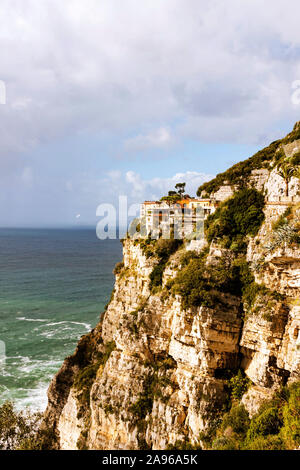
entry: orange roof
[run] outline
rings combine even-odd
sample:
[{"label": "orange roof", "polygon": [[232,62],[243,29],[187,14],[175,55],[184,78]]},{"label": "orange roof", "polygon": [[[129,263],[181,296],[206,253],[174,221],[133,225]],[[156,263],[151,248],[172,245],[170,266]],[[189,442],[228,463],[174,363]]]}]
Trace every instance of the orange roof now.
[{"label": "orange roof", "polygon": [[[173,204],[179,204],[181,205],[192,202],[194,203],[209,202],[210,202],[210,200],[209,198],[205,199],[198,199],[192,198],[189,198],[185,199],[178,200]],[[157,204],[161,204],[166,201],[144,201],[144,203],[142,204],[148,205]]]},{"label": "orange roof", "polygon": [[176,202],[179,203],[181,205],[192,202],[193,203],[199,203],[206,202],[210,202],[210,199],[195,199],[189,198],[191,199],[183,199]]}]

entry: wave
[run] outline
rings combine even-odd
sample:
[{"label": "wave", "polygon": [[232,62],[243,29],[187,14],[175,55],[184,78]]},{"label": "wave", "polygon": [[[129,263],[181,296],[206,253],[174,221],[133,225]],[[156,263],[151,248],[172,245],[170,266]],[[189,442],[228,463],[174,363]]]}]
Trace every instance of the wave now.
[{"label": "wave", "polygon": [[78,334],[82,334],[82,330],[89,331],[92,329],[92,325],[88,323],[79,322],[73,321],[61,321],[59,322],[53,322],[41,325],[33,330],[38,336],[42,336],[46,338],[51,338],[64,340],[68,340],[72,336],[78,336]]},{"label": "wave", "polygon": [[63,324],[71,324],[83,326],[89,331],[92,327],[91,324],[87,323],[71,321],[59,321],[61,322],[49,323],[44,326],[55,326]]},{"label": "wave", "polygon": [[48,319],[34,319],[23,317],[18,317],[15,319],[20,321],[37,322],[47,322],[50,320]]},{"label": "wave", "polygon": [[15,402],[16,409],[20,410],[28,409],[34,412],[35,411],[43,412],[46,408],[47,404],[47,390],[50,383],[40,382],[36,388],[28,389],[18,389],[19,396],[23,391],[24,395],[22,398],[18,398]]}]

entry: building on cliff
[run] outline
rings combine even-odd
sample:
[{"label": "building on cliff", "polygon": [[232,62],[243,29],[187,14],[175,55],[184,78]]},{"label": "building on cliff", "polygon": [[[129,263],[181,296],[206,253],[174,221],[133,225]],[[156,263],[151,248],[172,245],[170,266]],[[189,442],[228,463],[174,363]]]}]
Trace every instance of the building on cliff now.
[{"label": "building on cliff", "polygon": [[184,234],[186,235],[191,233],[195,228],[198,222],[205,219],[207,216],[215,211],[217,204],[215,200],[208,198],[204,199],[190,198],[184,198],[172,203],[165,201],[146,201],[141,204],[140,215],[141,220],[145,220],[146,234],[155,233],[159,230],[170,229],[168,228],[176,226],[184,227]]}]

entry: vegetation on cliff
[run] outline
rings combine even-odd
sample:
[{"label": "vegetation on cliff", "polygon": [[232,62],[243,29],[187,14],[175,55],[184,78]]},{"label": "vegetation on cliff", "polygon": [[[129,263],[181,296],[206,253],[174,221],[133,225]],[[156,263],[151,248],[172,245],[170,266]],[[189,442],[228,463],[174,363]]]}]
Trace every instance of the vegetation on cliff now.
[{"label": "vegetation on cliff", "polygon": [[267,147],[260,151],[250,158],[236,164],[226,171],[217,175],[215,178],[210,181],[203,184],[198,188],[197,195],[200,196],[202,192],[208,195],[217,191],[222,185],[229,184],[240,188],[244,187],[248,178],[253,170],[265,168],[269,170],[272,159],[276,159],[276,152],[282,142],[279,140],[272,143]]},{"label": "vegetation on cliff", "polygon": [[96,376],[97,372],[101,366],[104,366],[112,353],[116,346],[114,342],[109,342],[104,346],[103,351],[99,351],[94,359],[79,371],[75,378],[74,383],[74,387],[77,393],[77,397],[80,405],[79,416],[83,416],[90,403],[90,394],[91,388]]},{"label": "vegetation on cliff", "polygon": [[[279,387],[295,379],[295,366],[290,357],[293,353],[294,341],[289,342],[288,365],[280,365],[284,352],[283,335],[297,336],[298,330],[294,325],[292,333],[286,328],[291,317],[286,294],[273,291],[266,275],[262,284],[251,262],[263,253],[264,257],[277,247],[292,247],[299,242],[299,220],[295,206],[284,213],[274,224],[270,247],[265,246],[265,233],[271,225],[269,219],[260,231],[266,215],[264,194],[251,187],[249,177],[253,169],[281,167],[286,157],[281,144],[289,142],[284,139],[273,143],[250,159],[235,166],[199,189],[212,193],[227,181],[236,188],[233,196],[219,205],[215,213],[208,217],[205,224],[206,241],[194,245],[189,240],[157,239],[138,237],[124,241],[124,262],[118,263],[115,268],[117,286],[114,301],[104,316],[103,331],[81,340],[79,350],[68,360],[74,369],[69,384],[77,399],[78,418],[85,423],[85,428],[77,442],[77,448],[101,448],[106,445],[124,448],[128,433],[128,447],[140,449],[165,446],[170,449],[194,449],[199,447],[222,450],[233,449],[292,449],[299,446],[300,426],[299,405],[300,383],[295,383],[278,391]],[[259,401],[264,394],[260,389],[277,390],[273,399],[263,403],[258,412],[250,418],[247,410],[252,409],[244,396],[247,409],[243,405],[243,394],[248,393]],[[184,186],[179,186],[164,199],[175,200],[184,190]],[[104,345],[103,338],[116,339],[119,350],[109,359],[115,345],[112,341]],[[202,315],[208,319],[203,333],[197,322]],[[129,365],[116,373],[116,359]],[[294,154],[293,165],[299,165],[299,155]],[[90,428],[96,421],[99,427],[90,432]],[[181,310],[177,300],[181,300]]]},{"label": "vegetation on cliff", "polygon": [[300,152],[294,153],[292,157],[288,159],[284,153],[283,146],[296,140],[300,139],[300,127],[299,123],[296,123],[292,132],[290,133],[284,138],[273,142],[268,146],[261,150],[251,157],[234,165],[224,172],[219,174],[212,180],[203,184],[198,188],[197,193],[198,197],[202,194],[207,195],[214,193],[220,189],[220,187],[227,184],[240,189],[249,184],[249,178],[253,170],[267,169],[272,170],[276,164],[279,169],[285,167],[283,178],[286,178],[287,186],[291,175],[297,175],[297,167],[300,162]]},{"label": "vegetation on cliff", "polygon": [[157,240],[152,240],[149,238],[141,242],[141,246],[145,253],[147,257],[151,257],[156,258],[158,262],[154,267],[150,275],[150,290],[153,292],[155,288],[159,288],[162,284],[162,280],[164,271],[171,255],[177,251],[179,247],[183,244],[183,240],[174,239],[174,235],[175,234],[171,233],[171,239],[166,239],[160,238]]},{"label": "vegetation on cliff", "polygon": [[263,209],[265,204],[264,197],[261,193],[254,189],[249,189],[245,188],[235,193],[233,197],[224,202],[217,208],[216,212],[208,217],[206,223],[206,234],[208,241],[218,240],[224,247],[229,248],[235,251],[240,251],[246,247],[245,239],[246,235],[252,236],[256,235],[264,219],[264,214]]},{"label": "vegetation on cliff", "polygon": [[266,247],[266,252],[271,252],[275,249],[281,246],[285,245],[290,246],[295,245],[295,246],[299,245],[300,241],[300,209],[299,205],[292,207],[290,206],[277,220],[272,227],[272,231],[270,243]]},{"label": "vegetation on cliff", "polygon": [[223,416],[220,426],[215,432],[215,435],[208,444],[208,448],[216,450],[273,450],[296,449],[300,444],[300,382],[296,382],[288,387],[283,387],[280,391],[276,392],[272,399],[264,402],[257,413],[250,419],[244,405],[237,401],[234,401],[230,411]]},{"label": "vegetation on cliff", "polygon": [[216,265],[211,266],[204,263],[202,259],[197,257],[193,259],[181,270],[178,273],[174,280],[170,282],[168,286],[174,294],[179,294],[182,299],[182,304],[184,308],[188,308],[196,306],[205,306],[211,308],[221,301],[220,292],[225,293],[235,294],[239,288],[236,284],[238,280],[236,272],[226,260],[222,260]]},{"label": "vegetation on cliff", "polygon": [[261,249],[260,256],[253,264],[253,269],[259,273],[266,264],[266,257],[271,254],[276,250],[284,247],[291,248],[293,247],[297,248],[300,243],[300,208],[298,203],[297,205],[288,207],[283,214],[279,216],[272,226],[272,230],[269,235],[267,242]]},{"label": "vegetation on cliff", "polygon": [[20,411],[16,410],[12,402],[6,402],[0,406],[0,450],[48,450],[52,448],[53,433],[50,429],[41,428],[42,413],[32,412],[30,410]]}]

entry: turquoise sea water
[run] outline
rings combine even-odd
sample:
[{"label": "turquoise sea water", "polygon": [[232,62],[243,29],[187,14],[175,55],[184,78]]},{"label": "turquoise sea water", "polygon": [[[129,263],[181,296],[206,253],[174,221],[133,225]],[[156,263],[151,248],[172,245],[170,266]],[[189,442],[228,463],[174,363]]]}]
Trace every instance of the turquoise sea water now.
[{"label": "turquoise sea water", "polygon": [[5,346],[5,358],[0,363],[0,403],[8,399],[14,401],[19,409],[28,406],[34,409],[44,409],[46,405],[46,391],[50,381],[59,368],[64,358],[73,352],[79,338],[97,324],[99,317],[110,297],[114,280],[112,272],[114,266],[121,258],[121,245],[119,240],[98,240],[94,230],[24,230],[0,229],[0,350]]}]

